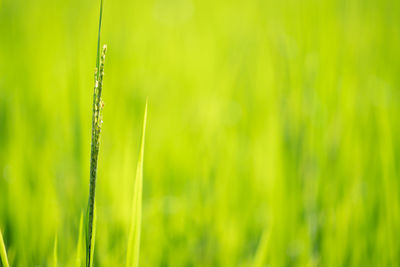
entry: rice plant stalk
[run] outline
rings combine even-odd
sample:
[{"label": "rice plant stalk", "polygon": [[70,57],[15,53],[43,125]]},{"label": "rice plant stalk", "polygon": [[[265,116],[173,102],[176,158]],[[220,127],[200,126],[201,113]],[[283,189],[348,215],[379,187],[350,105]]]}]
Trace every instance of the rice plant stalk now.
[{"label": "rice plant stalk", "polygon": [[9,267],[9,265],[7,257],[6,249],[3,238],[1,230],[0,231],[0,255],[1,261],[4,267]]},{"label": "rice plant stalk", "polygon": [[144,145],[145,145],[145,135],[147,116],[147,100],[146,102],[144,117],[142,135],[140,151],[137,167],[132,207],[131,220],[128,242],[127,256],[126,265],[128,267],[133,266],[137,267],[139,264],[140,237],[141,227],[142,203],[142,195],[143,173]]},{"label": "rice plant stalk", "polygon": [[105,56],[107,47],[104,45],[100,57],[100,39],[101,27],[103,4],[103,0],[101,0],[100,5],[99,27],[98,32],[97,50],[96,59],[95,82],[93,100],[92,130],[91,147],[90,174],[90,182],[88,206],[87,217],[86,251],[86,267],[92,266],[94,249],[95,235],[95,194],[97,171],[97,166],[99,150],[100,138],[102,122],[103,102],[101,96],[103,84],[104,70]]}]

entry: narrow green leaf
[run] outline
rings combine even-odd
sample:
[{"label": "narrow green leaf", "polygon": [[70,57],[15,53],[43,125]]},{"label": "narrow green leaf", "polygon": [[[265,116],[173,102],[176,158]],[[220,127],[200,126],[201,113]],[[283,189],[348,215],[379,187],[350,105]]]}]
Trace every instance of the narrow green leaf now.
[{"label": "narrow green leaf", "polygon": [[76,267],[80,267],[81,265],[81,259],[82,255],[81,251],[82,245],[83,225],[83,213],[81,212],[79,228],[79,232],[77,244],[76,253]]},{"label": "narrow green leaf", "polygon": [[93,224],[92,237],[91,241],[91,245],[90,258],[91,260],[89,264],[89,267],[91,267],[93,266],[94,256],[95,239],[96,235],[96,230],[97,216],[97,212],[96,203],[94,203],[94,207]]},{"label": "narrow green leaf", "polygon": [[269,241],[271,232],[269,231],[271,230],[264,230],[255,256],[253,266],[256,267],[260,267],[264,265],[266,258],[268,250]]},{"label": "narrow green leaf", "polygon": [[[91,229],[91,234],[89,237],[88,228],[86,228],[86,267],[92,267],[93,265],[94,250],[96,233],[97,215],[96,201],[94,201],[93,206],[93,211]],[[89,217],[89,213],[87,213],[87,218]],[[88,244],[90,239],[90,247]],[[85,219],[86,222],[89,219]],[[84,223],[87,225],[87,222]]]},{"label": "narrow green leaf", "polygon": [[56,267],[57,267],[58,258],[57,249],[58,244],[56,243],[58,243],[58,239],[57,234],[56,234],[54,242],[53,255],[53,266]]},{"label": "narrow green leaf", "polygon": [[9,267],[9,265],[7,257],[6,249],[3,238],[1,230],[0,231],[0,255],[2,263],[4,267]]},{"label": "narrow green leaf", "polygon": [[142,195],[143,173],[144,145],[145,145],[145,135],[147,116],[147,100],[146,103],[144,115],[143,127],[139,159],[138,159],[136,175],[134,192],[132,204],[131,223],[129,233],[126,266],[128,267],[133,266],[137,267],[139,264],[140,238],[141,226],[142,204]]}]

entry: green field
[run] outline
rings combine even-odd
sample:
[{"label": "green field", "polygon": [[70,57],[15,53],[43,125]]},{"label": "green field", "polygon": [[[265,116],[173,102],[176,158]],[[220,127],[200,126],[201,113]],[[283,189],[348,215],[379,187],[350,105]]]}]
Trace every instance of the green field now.
[{"label": "green field", "polygon": [[[148,111],[144,163],[140,266],[400,266],[400,0],[281,0],[152,0],[148,1],[104,0],[102,42],[108,45],[103,91],[104,111],[96,190],[97,220],[94,266],[125,266],[137,162],[139,154],[145,105],[148,97]],[[10,266],[85,266],[84,238],[79,233],[81,214],[85,214],[88,201],[92,108],[99,8],[99,0],[0,0],[0,229],[3,236]]]}]

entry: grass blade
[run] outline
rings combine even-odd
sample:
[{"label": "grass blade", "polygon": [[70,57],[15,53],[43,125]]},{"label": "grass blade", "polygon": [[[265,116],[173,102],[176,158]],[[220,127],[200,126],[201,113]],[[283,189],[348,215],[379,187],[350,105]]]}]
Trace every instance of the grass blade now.
[{"label": "grass blade", "polygon": [[0,231],[0,256],[2,263],[4,267],[9,267],[9,265],[7,257],[6,249],[3,238],[1,230]]},{"label": "grass blade", "polygon": [[141,226],[142,204],[142,195],[143,173],[144,145],[145,145],[145,135],[147,116],[147,100],[146,102],[144,117],[141,144],[139,157],[137,165],[137,169],[135,183],[134,193],[133,198],[131,223],[129,233],[126,266],[128,267],[133,266],[137,267],[139,264],[140,237]]},{"label": "grass blade", "polygon": [[53,266],[56,267],[57,267],[58,257],[57,249],[58,243],[58,239],[57,234],[56,234],[54,242],[53,255]]},{"label": "grass blade", "polygon": [[264,230],[257,250],[256,253],[253,265],[255,267],[259,267],[263,266],[266,259],[269,242],[271,232],[269,231],[271,230]]},{"label": "grass blade", "polygon": [[80,267],[81,265],[81,249],[83,229],[83,213],[81,212],[79,228],[79,232],[77,244],[76,253],[76,267]]},{"label": "grass blade", "polygon": [[90,235],[89,237],[89,231],[88,233],[89,227],[86,228],[86,267],[90,267],[93,266],[94,249],[95,243],[96,231],[97,215],[96,206],[96,202],[94,202],[93,205],[93,211],[92,216],[90,216],[89,211],[87,214],[85,222],[86,225],[89,225],[88,220],[91,217],[92,221],[90,225],[91,229]]},{"label": "grass blade", "polygon": [[90,245],[91,249],[89,252],[90,254],[90,260],[87,266],[88,267],[92,267],[93,265],[94,253],[95,241],[96,231],[97,215],[96,206],[94,203],[93,221],[92,237]]}]

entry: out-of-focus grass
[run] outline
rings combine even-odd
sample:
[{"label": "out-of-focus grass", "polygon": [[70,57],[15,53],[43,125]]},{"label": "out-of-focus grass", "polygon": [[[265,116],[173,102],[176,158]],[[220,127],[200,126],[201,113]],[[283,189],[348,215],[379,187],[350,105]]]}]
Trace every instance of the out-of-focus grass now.
[{"label": "out-of-focus grass", "polygon": [[2,264],[2,266],[7,267],[9,266],[8,261],[6,249],[3,238],[2,233],[0,228],[0,261]]},{"label": "out-of-focus grass", "polygon": [[128,240],[126,265],[127,267],[134,266],[136,267],[139,266],[140,244],[141,229],[142,215],[142,206],[143,184],[143,170],[145,138],[147,117],[147,100],[146,103],[144,114],[142,135],[139,156],[137,166],[134,191],[132,201],[132,209],[130,226]]},{"label": "out-of-focus grass", "polygon": [[[259,265],[284,266],[318,265],[323,266],[397,266],[400,262],[400,186],[399,177],[400,143],[399,105],[400,63],[400,1],[335,1],[179,0],[155,1],[105,1],[102,39],[109,47],[104,96],[106,101],[97,188],[97,233],[94,266],[119,266],[125,263],[134,182],[144,103],[147,95],[151,102],[147,135],[143,185],[143,208],[140,253],[140,266],[250,266],[257,260]],[[75,265],[81,212],[87,205],[90,144],[90,120],[98,9],[98,1],[1,0],[0,9],[0,220],[11,266],[42,266],[53,260],[54,236],[58,236],[58,266]]]}]

